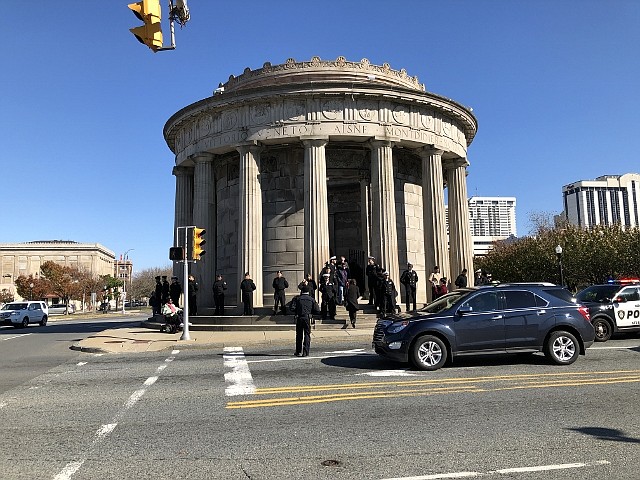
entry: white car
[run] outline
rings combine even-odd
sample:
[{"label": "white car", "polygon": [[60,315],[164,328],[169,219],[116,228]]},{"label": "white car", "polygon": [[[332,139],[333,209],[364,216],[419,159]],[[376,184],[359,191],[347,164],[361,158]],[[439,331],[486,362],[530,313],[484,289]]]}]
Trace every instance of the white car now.
[{"label": "white car", "polygon": [[64,304],[53,304],[55,305],[50,305],[48,308],[48,314],[51,315],[64,315],[67,311],[68,310],[68,313],[71,314],[75,312],[75,308],[73,304],[68,305],[68,307]]},{"label": "white car", "polygon": [[47,325],[48,315],[48,308],[45,302],[39,301],[23,301],[21,302],[11,302],[4,305],[0,311],[0,323],[5,324],[12,325],[17,328],[25,328],[31,323],[38,323],[42,326]]}]

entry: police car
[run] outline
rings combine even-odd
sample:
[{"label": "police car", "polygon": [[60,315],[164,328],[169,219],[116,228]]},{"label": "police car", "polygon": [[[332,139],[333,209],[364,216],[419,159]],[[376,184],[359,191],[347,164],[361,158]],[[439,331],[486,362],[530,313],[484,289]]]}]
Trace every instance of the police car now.
[{"label": "police car", "polygon": [[613,333],[624,332],[640,331],[640,279],[624,279],[611,281],[606,284],[590,286],[576,294],[577,302],[582,304],[589,308],[592,323],[596,334],[595,341],[604,342],[610,339]]}]

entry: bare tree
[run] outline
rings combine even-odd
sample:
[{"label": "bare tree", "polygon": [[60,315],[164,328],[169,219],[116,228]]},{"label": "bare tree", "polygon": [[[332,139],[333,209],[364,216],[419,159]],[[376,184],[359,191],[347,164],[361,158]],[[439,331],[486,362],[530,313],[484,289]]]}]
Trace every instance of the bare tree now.
[{"label": "bare tree", "polygon": [[155,276],[172,276],[172,267],[169,265],[163,267],[155,267],[142,270],[133,274],[131,283],[130,294],[131,298],[138,299],[147,298],[155,288]]}]

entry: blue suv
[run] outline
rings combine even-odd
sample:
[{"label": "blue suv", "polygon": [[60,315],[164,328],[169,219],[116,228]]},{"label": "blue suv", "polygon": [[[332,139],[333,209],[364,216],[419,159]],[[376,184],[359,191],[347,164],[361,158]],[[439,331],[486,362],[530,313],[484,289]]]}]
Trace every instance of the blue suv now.
[{"label": "blue suv", "polygon": [[459,289],[436,300],[416,313],[398,315],[378,321],[374,330],[373,347],[378,354],[396,361],[409,362],[420,370],[436,370],[458,356],[479,354],[532,353],[542,351],[554,364],[565,365],[571,364],[593,344],[595,335],[587,307],[574,303],[570,291],[549,283],[525,284],[511,284]]}]

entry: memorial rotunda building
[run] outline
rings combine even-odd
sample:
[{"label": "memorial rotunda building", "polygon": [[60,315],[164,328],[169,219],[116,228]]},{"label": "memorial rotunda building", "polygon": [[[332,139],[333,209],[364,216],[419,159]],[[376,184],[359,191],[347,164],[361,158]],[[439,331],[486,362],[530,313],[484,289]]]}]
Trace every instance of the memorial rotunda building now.
[{"label": "memorial rotunda building", "polygon": [[[228,283],[227,298],[235,298],[245,271],[250,273],[256,284],[254,306],[273,305],[272,280],[279,269],[289,281],[288,298],[298,293],[297,286],[307,272],[316,278],[331,255],[345,255],[362,292],[366,258],[372,254],[389,273],[400,291],[400,275],[409,261],[419,275],[417,302],[426,302],[430,295],[427,277],[437,264],[444,276],[454,279],[465,268],[473,272],[473,258],[467,199],[467,150],[477,132],[477,121],[469,108],[449,99],[426,91],[425,86],[402,70],[372,64],[366,59],[353,63],[342,57],[330,62],[316,57],[302,63],[291,59],[280,65],[264,64],[262,68],[231,77],[208,97],[183,108],[166,121],[164,137],[175,158],[173,173],[176,177],[175,226],[195,225],[206,228],[207,254],[190,268],[200,285],[199,306],[212,306],[212,285],[218,272]],[[449,233],[446,226],[445,190],[448,198]]]}]

